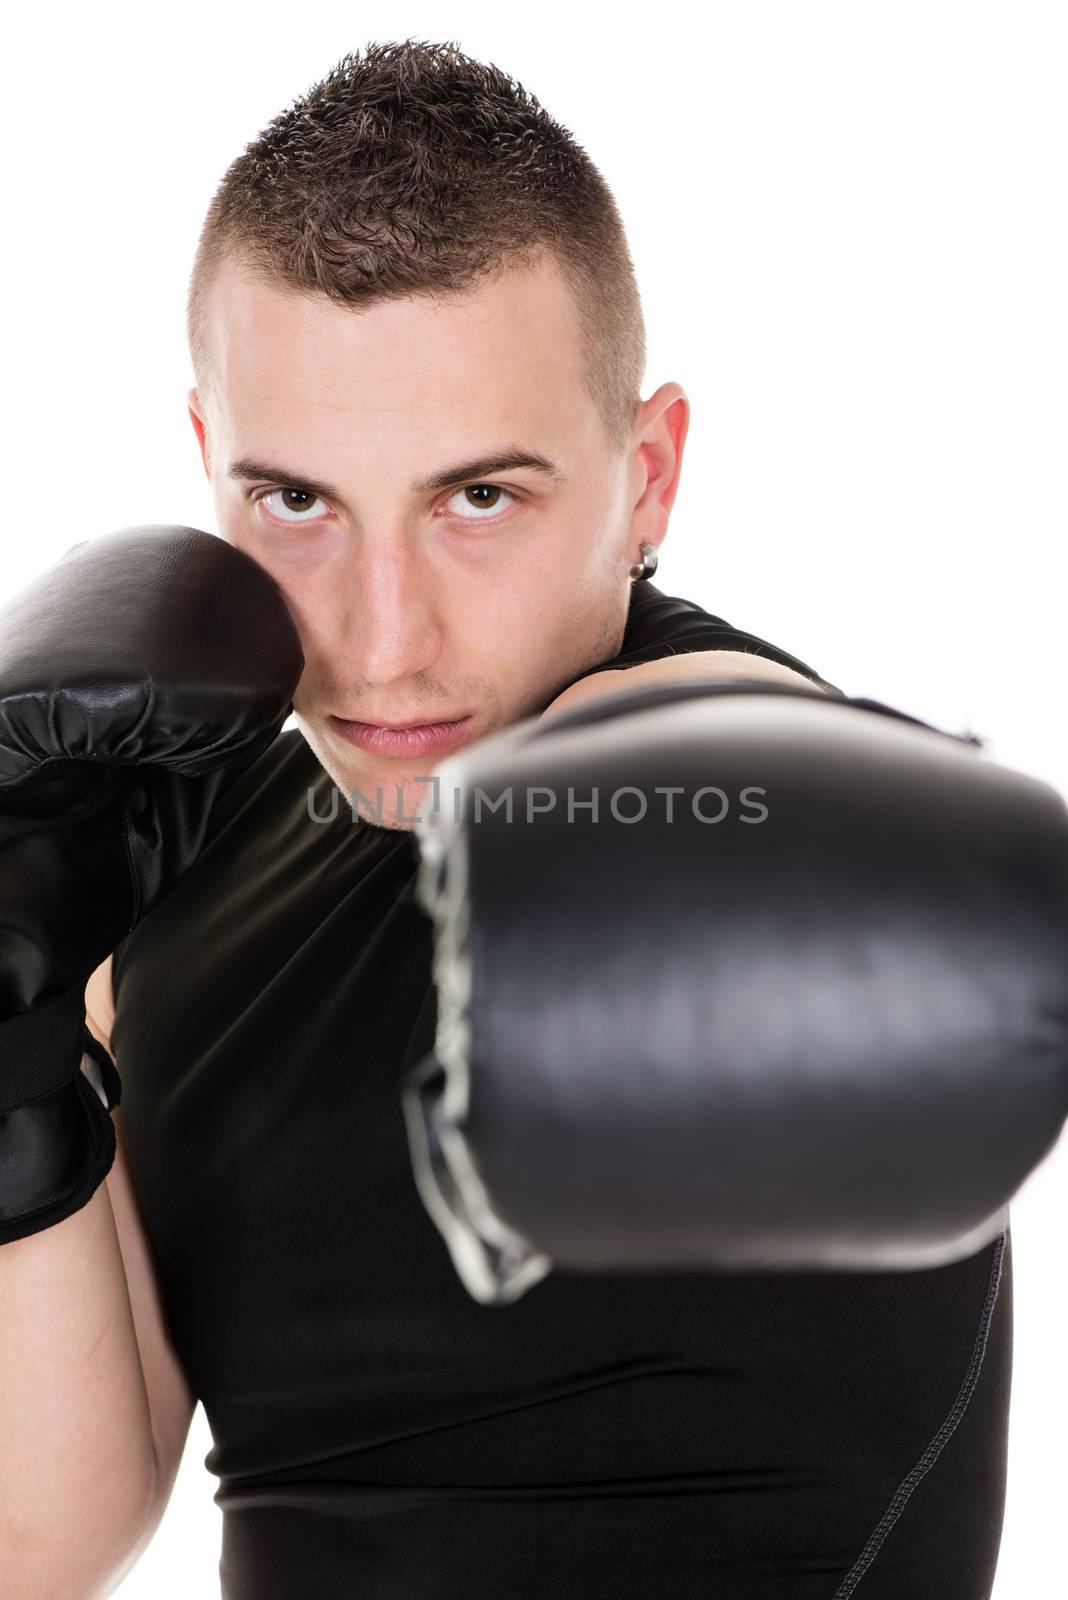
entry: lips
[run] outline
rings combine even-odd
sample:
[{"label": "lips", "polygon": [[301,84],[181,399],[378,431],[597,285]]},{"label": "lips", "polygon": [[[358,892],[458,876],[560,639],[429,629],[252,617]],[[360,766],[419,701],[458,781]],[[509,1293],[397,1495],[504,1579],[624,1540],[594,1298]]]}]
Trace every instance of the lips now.
[{"label": "lips", "polygon": [[369,754],[381,756],[412,756],[436,754],[462,743],[471,735],[472,718],[469,714],[460,718],[432,723],[412,723],[388,726],[345,719],[331,715],[329,722],[340,738]]},{"label": "lips", "polygon": [[369,727],[378,727],[395,731],[406,731],[412,729],[448,725],[463,720],[465,713],[436,719],[419,718],[403,720],[355,719],[340,719],[354,721],[358,725]]}]

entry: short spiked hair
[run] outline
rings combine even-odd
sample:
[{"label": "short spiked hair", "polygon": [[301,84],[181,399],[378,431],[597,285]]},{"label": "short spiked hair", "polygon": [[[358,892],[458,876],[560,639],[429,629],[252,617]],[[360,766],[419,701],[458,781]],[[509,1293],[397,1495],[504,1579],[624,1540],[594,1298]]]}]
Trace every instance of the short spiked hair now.
[{"label": "short spiked hair", "polygon": [[576,306],[588,390],[614,450],[625,450],[639,402],[646,358],[644,320],[634,271],[618,207],[603,177],[573,136],[543,110],[536,98],[496,66],[475,62],[450,43],[408,41],[376,43],[342,58],[330,73],[273,120],[227,169],[210,204],[199,239],[188,292],[187,333],[197,386],[210,390],[211,357],[204,312],[206,293],[221,261],[233,255],[267,285],[324,294],[337,304],[353,306],[421,294],[451,296],[473,288],[481,277],[512,265],[532,265],[548,250],[558,263]]}]

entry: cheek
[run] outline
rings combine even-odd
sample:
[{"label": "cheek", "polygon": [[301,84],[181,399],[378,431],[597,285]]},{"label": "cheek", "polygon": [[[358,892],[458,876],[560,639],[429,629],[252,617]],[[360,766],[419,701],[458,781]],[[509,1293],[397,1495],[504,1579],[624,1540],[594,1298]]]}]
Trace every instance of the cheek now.
[{"label": "cheek", "polygon": [[614,656],[625,626],[627,584],[623,581],[611,585],[604,572],[596,580],[584,576],[575,584],[570,571],[561,571],[528,587],[492,596],[472,617],[464,647],[462,669],[494,685],[500,706],[508,720],[535,712],[549,702],[562,682],[587,667]]},{"label": "cheek", "polygon": [[540,686],[553,675],[544,662],[552,647],[546,642],[545,599],[530,585],[498,574],[498,581],[488,583],[473,577],[462,583],[447,583],[437,597],[442,649],[436,674],[455,688],[461,700],[466,695],[496,727],[512,722],[537,703]]}]

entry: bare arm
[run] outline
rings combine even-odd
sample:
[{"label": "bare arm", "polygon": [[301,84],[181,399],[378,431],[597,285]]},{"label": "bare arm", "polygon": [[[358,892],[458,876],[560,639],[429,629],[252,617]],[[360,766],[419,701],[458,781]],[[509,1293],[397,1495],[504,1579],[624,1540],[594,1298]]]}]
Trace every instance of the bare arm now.
[{"label": "bare arm", "polygon": [[571,709],[584,702],[625,691],[642,684],[706,678],[712,681],[752,681],[790,684],[811,689],[821,689],[812,680],[779,663],[758,655],[737,651],[710,650],[686,652],[623,668],[594,672],[572,684],[555,697],[542,714]]},{"label": "bare arm", "polygon": [[[175,1453],[185,1403],[158,1340],[158,1299],[145,1269],[147,1248],[134,1211],[129,1176],[120,1147],[112,1172],[84,1207],[60,1223],[0,1247],[0,1565],[10,1600],[100,1600],[111,1593],[140,1555],[157,1527],[177,1469]],[[143,1364],[141,1336],[149,1358]],[[93,1033],[101,1030],[90,1014]]]}]

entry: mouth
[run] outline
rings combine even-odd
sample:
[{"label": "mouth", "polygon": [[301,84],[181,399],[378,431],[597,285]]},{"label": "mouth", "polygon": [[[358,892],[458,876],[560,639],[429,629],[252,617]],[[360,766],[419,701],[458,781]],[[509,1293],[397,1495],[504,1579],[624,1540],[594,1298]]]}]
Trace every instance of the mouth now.
[{"label": "mouth", "polygon": [[328,719],[331,729],[345,742],[370,754],[397,757],[439,753],[462,743],[471,735],[473,718],[470,713],[460,717],[434,722],[411,722],[388,725],[346,719],[331,715]]}]

